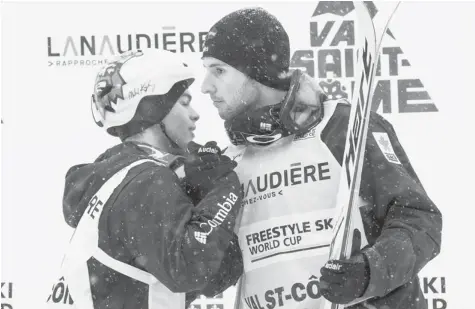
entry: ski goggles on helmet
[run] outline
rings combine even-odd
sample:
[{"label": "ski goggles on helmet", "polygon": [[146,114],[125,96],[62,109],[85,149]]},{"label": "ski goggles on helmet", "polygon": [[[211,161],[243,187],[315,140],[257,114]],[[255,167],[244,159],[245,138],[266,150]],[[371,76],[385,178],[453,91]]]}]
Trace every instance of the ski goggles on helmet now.
[{"label": "ski goggles on helmet", "polygon": [[293,71],[291,78],[290,87],[284,100],[282,101],[280,111],[279,118],[285,129],[292,133],[297,135],[305,133],[320,122],[323,115],[323,111],[322,104],[327,98],[325,94],[319,88],[317,81],[306,75],[299,69]]}]

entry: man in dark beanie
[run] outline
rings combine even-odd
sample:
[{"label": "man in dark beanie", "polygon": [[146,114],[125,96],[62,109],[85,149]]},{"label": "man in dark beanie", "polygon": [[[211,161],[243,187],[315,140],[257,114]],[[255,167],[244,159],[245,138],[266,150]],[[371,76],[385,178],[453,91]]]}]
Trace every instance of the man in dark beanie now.
[{"label": "man in dark beanie", "polygon": [[425,191],[390,123],[376,113],[371,113],[358,203],[360,211],[354,222],[360,225],[361,237],[352,241],[355,249],[350,259],[328,261],[330,243],[332,239],[336,207],[335,202],[338,191],[351,104],[346,100],[329,100],[316,81],[300,71],[289,72],[290,49],[288,36],[280,22],[263,8],[246,8],[228,14],[212,26],[204,43],[203,62],[206,72],[201,91],[209,95],[221,118],[225,120],[225,128],[232,143],[225,154],[239,162],[236,168],[243,190],[243,209],[236,230],[243,256],[244,272],[239,284],[236,302],[236,308],[321,308],[323,297],[335,304],[346,304],[347,308],[422,309],[427,307],[419,282],[418,272],[440,252],[442,215]]},{"label": "man in dark beanie", "polygon": [[213,57],[222,61],[230,65],[260,83],[269,87],[281,90],[288,90],[289,84],[285,78],[289,68],[290,53],[289,38],[285,30],[279,21],[273,16],[261,9],[251,9],[249,10],[241,10],[228,15],[213,26],[207,37],[203,53],[203,57]]}]

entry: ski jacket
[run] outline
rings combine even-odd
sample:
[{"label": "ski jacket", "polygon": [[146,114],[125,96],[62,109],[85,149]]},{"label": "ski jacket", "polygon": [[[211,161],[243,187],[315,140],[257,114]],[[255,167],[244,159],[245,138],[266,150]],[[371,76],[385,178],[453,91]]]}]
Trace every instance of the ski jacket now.
[{"label": "ski jacket", "polygon": [[[251,145],[230,146],[225,153],[238,162],[237,172],[241,182],[243,193],[243,207],[238,232],[244,263],[244,270],[237,296],[238,308],[266,309],[281,308],[291,309],[304,308],[319,308],[322,297],[318,289],[320,269],[328,259],[329,249],[335,217],[335,203],[339,184],[351,106],[346,101],[324,101],[324,115],[321,122],[304,135],[285,137],[267,146]],[[350,308],[423,309],[427,307],[419,282],[418,273],[429,261],[438,255],[441,242],[442,215],[425,191],[390,123],[376,113],[371,113],[361,183],[359,207],[367,245],[362,250],[370,262],[370,283],[363,297],[372,297],[367,301]]]},{"label": "ski jacket", "polygon": [[[74,166],[67,172],[63,203],[64,216],[67,223],[76,229],[84,216],[97,216],[97,245],[104,259],[91,257],[87,262],[86,270],[90,278],[93,309],[120,308],[151,309],[150,292],[152,285],[130,277],[119,268],[114,269],[105,265],[102,261],[111,259],[141,271],[164,287],[162,295],[170,295],[182,293],[214,295],[219,293],[236,282],[242,271],[242,260],[236,237],[233,231],[237,214],[241,206],[238,177],[232,171],[216,181],[215,187],[200,201],[194,200],[188,195],[183,180],[179,178],[180,164],[173,156],[163,154],[149,145],[125,142],[106,151],[93,163]],[[115,173],[142,159],[140,164],[131,167],[111,192],[110,198],[101,205],[92,202],[96,194]],[[79,297],[71,287],[69,291],[73,302]],[[184,296],[178,308],[185,308]],[[154,303],[153,309],[165,308]],[[167,291],[173,294],[163,294]]]}]

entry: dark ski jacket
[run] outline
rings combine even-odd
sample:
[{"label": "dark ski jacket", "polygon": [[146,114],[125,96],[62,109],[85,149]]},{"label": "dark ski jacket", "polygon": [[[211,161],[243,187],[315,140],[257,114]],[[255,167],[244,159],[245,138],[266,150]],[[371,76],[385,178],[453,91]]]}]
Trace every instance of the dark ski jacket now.
[{"label": "dark ski jacket", "polygon": [[[240,187],[238,178],[235,172],[231,172],[216,181],[215,187],[200,201],[195,200],[187,193],[186,186],[171,168],[150,162],[141,164],[131,169],[122,183],[117,187],[104,207],[99,223],[99,247],[113,258],[139,268],[154,275],[158,280],[173,292],[187,293],[189,303],[199,294],[214,296],[235,283],[242,272],[242,258],[237,239],[233,232],[236,217],[241,205]],[[67,173],[63,203],[64,218],[71,227],[76,227],[85,211],[89,201],[104,183],[115,173],[136,160],[150,157],[147,149],[136,143],[126,142],[108,149],[92,163],[73,166]],[[92,258],[88,262],[89,275],[93,278],[91,287],[95,309],[148,309],[148,286],[109,268]],[[224,203],[227,197],[233,201],[231,209],[227,208],[225,213],[217,204]],[[209,226],[208,221],[217,219],[222,223]],[[206,233],[205,239],[198,237],[201,233]]]}]

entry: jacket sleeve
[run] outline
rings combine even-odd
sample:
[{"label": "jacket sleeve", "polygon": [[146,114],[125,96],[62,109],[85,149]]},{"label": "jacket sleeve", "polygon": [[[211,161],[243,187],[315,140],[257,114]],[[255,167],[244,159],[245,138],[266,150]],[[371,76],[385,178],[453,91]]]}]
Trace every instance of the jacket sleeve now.
[{"label": "jacket sleeve", "polygon": [[361,191],[373,201],[371,217],[376,220],[373,224],[373,231],[366,232],[369,237],[377,235],[363,251],[369,261],[370,267],[370,283],[363,297],[383,296],[413,279],[426,264],[439,254],[441,242],[442,216],[439,210],[426,193],[413,168],[390,123],[374,112],[371,117],[361,184]]},{"label": "jacket sleeve", "polygon": [[234,237],[231,241],[232,245],[228,246],[227,250],[225,251],[223,259],[219,269],[210,279],[206,286],[201,292],[204,295],[208,297],[213,297],[221,293],[222,293],[230,287],[236,284],[238,280],[244,271],[242,252],[239,246],[238,236],[234,235]]},{"label": "jacket sleeve", "polygon": [[125,243],[135,258],[135,264],[152,274],[173,292],[190,292],[203,289],[213,275],[217,274],[226,255],[229,246],[233,250],[239,250],[238,243],[232,240],[234,236],[233,231],[237,214],[241,206],[241,194],[239,181],[236,173],[232,172],[217,180],[214,188],[195,206],[181,186],[178,178],[169,168],[157,167],[148,169],[131,182],[120,195],[124,211],[123,218],[126,230]]},{"label": "jacket sleeve", "polygon": [[238,239],[236,235],[234,235],[234,239],[230,241],[233,243],[226,249],[222,262],[218,271],[214,275],[210,277],[208,283],[202,290],[189,293],[187,293],[187,302],[186,309],[199,295],[203,295],[207,297],[213,297],[225,291],[230,287],[236,284],[238,280],[243,273],[244,269],[243,264],[242,253],[238,244]]}]

